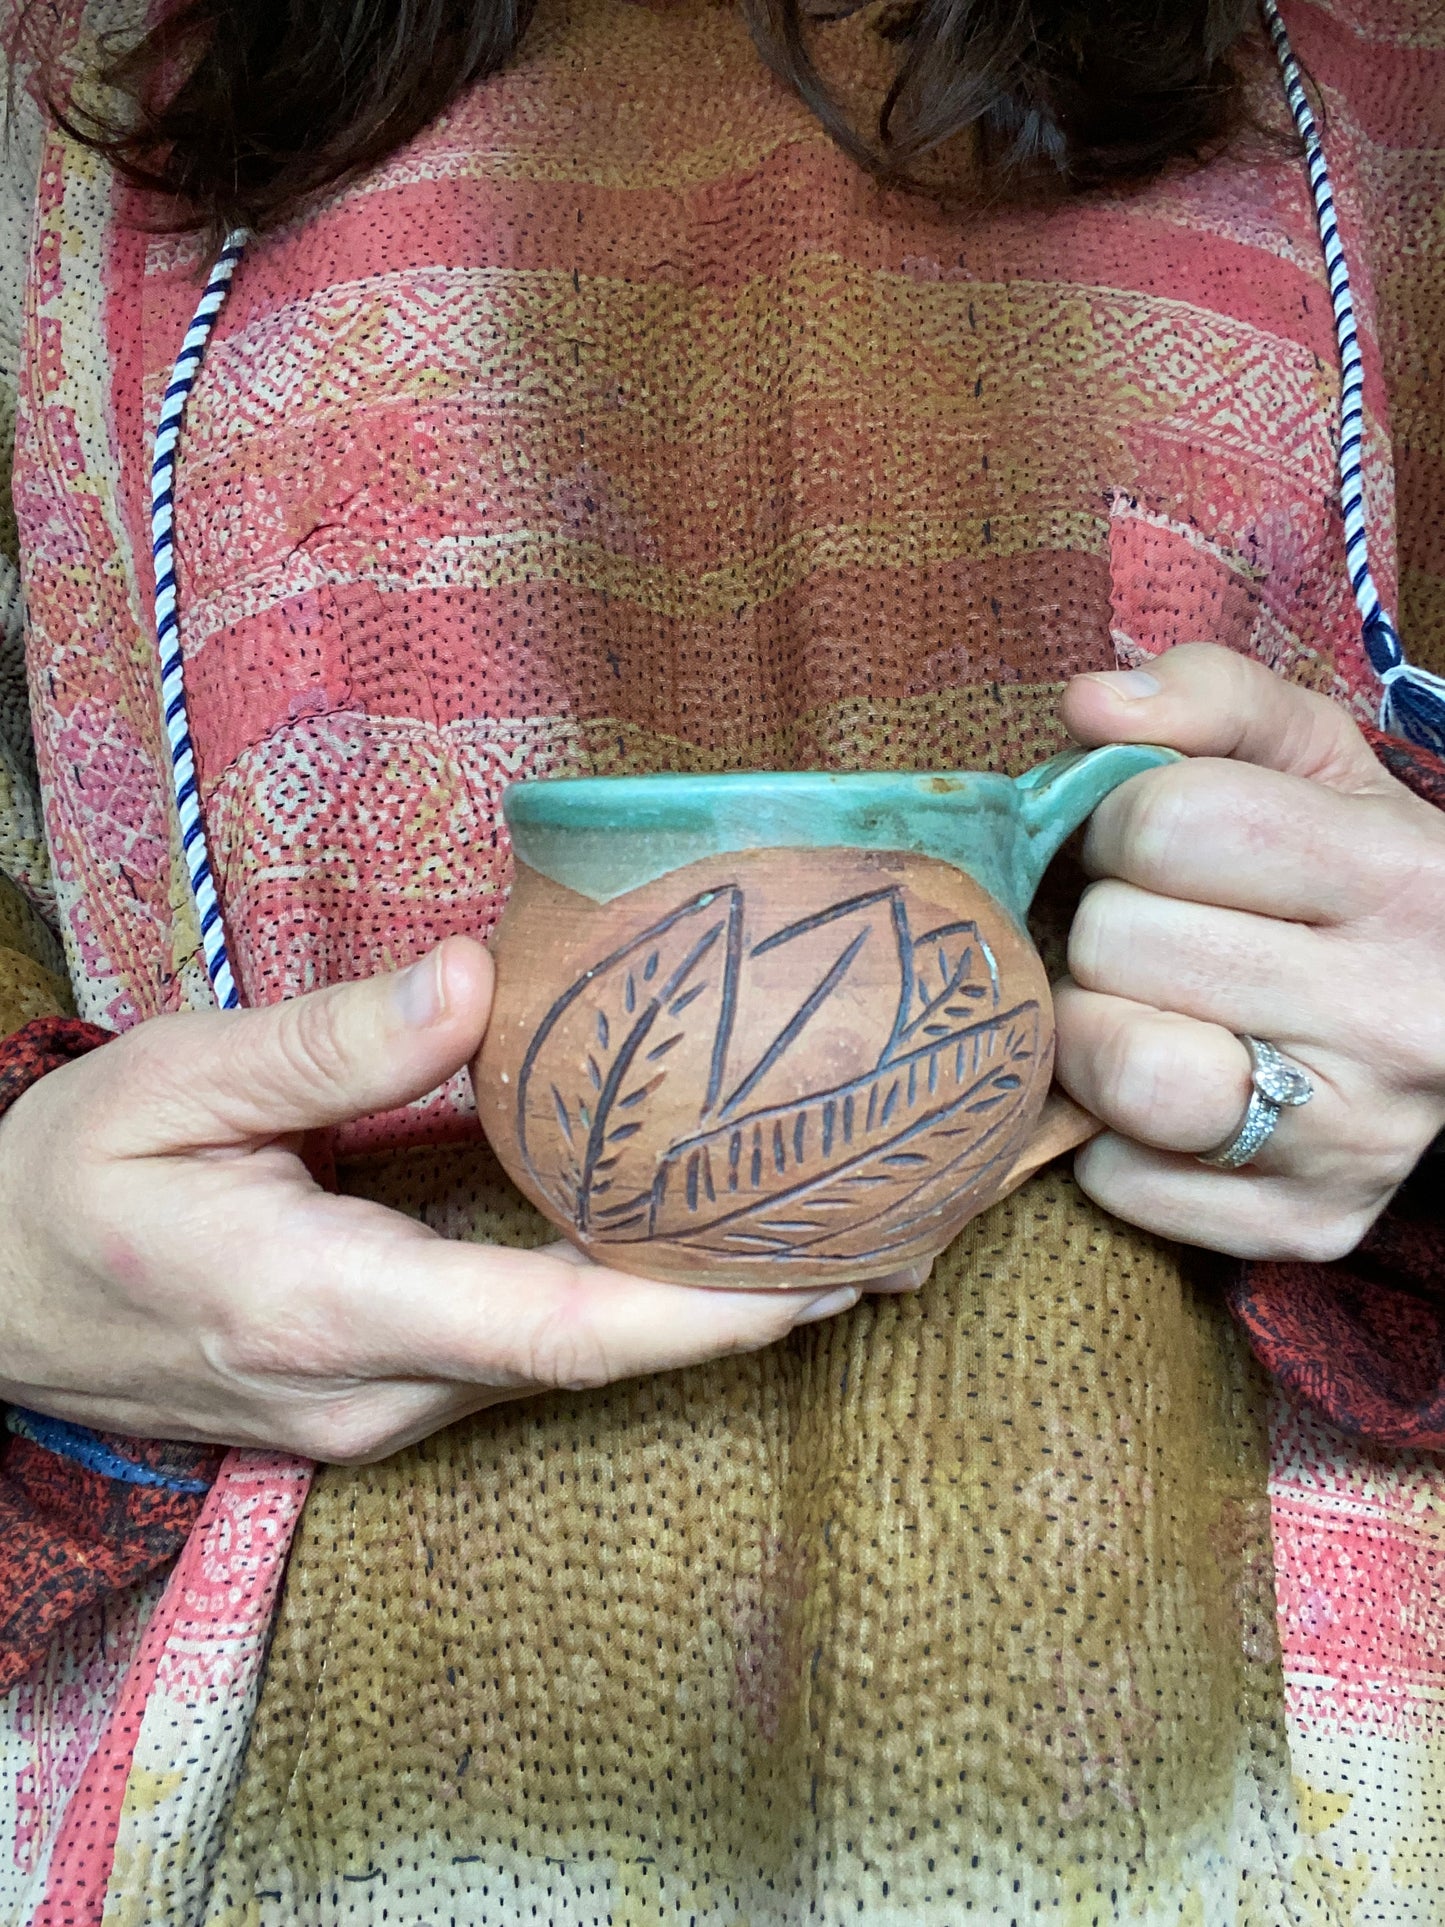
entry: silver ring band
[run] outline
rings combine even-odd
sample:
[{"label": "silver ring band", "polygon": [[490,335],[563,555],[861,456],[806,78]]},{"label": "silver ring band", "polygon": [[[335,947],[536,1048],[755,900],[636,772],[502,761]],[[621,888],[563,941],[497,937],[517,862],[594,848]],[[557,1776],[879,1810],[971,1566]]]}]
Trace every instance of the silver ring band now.
[{"label": "silver ring band", "polygon": [[1234,1171],[1250,1163],[1272,1136],[1284,1108],[1295,1108],[1308,1103],[1314,1095],[1314,1087],[1307,1075],[1269,1043],[1245,1034],[1240,1037],[1252,1057],[1251,1093],[1246,1113],[1234,1137],[1217,1151],[1200,1157],[1201,1164]]}]

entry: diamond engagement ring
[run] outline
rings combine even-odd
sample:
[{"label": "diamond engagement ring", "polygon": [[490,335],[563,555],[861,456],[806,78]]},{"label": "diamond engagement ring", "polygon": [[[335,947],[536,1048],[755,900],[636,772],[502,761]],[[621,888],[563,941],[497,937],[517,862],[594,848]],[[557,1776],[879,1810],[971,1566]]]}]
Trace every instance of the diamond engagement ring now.
[{"label": "diamond engagement ring", "polygon": [[1251,1162],[1269,1139],[1278,1124],[1282,1109],[1303,1106],[1316,1094],[1308,1076],[1268,1042],[1244,1034],[1240,1039],[1250,1052],[1252,1063],[1252,1089],[1247,1109],[1236,1135],[1220,1149],[1199,1159],[1203,1164],[1235,1171]]}]

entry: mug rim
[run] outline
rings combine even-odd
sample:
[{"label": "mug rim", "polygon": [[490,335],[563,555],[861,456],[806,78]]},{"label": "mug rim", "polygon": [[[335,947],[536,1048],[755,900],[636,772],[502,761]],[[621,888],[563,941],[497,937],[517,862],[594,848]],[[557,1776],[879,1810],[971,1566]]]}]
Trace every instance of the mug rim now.
[{"label": "mug rim", "polygon": [[873,789],[882,801],[908,801],[915,805],[956,801],[971,791],[1001,795],[1013,790],[1018,779],[993,770],[780,771],[758,770],[707,772],[668,771],[610,776],[558,776],[516,779],[504,792],[501,806],[509,827],[552,829],[604,827],[606,816],[629,818],[635,813],[648,828],[663,828],[671,816],[681,825],[696,822],[699,812],[749,796],[789,803],[859,802]]}]

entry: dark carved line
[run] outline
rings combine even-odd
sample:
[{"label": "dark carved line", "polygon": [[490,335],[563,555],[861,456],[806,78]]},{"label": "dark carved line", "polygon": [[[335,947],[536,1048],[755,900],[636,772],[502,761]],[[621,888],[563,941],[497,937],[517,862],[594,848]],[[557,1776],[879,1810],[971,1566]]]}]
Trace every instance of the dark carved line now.
[{"label": "dark carved line", "polygon": [[977,942],[992,979],[995,997],[999,991],[997,965],[990,948],[975,922],[959,920],[924,933],[916,940],[919,946],[967,930]]},{"label": "dark carved line", "polygon": [[[923,1176],[918,1184],[903,1194],[889,1210],[890,1236],[878,1245],[857,1255],[859,1262],[866,1262],[906,1245],[913,1225],[931,1216],[938,1209],[935,1202],[905,1218],[895,1216],[899,1207],[911,1198],[915,1199],[977,1158],[975,1180],[1013,1157],[1016,1143],[1015,1137],[1009,1136],[985,1156],[979,1156],[1009,1123],[1009,1117],[996,1120],[950,1161]],[[849,1234],[827,1228],[801,1248],[816,1254],[820,1246],[825,1248],[829,1239]],[[810,1209],[833,1203],[853,1207],[855,1199],[837,1200],[810,1196],[808,1203]],[[727,1230],[724,1244],[738,1241],[757,1242],[748,1233]],[[727,1224],[724,1219],[719,1226],[704,1227],[704,1231],[716,1231]]]},{"label": "dark carved line", "polygon": [[895,899],[899,895],[898,886],[893,886],[867,893],[834,905],[773,933],[753,946],[749,955],[754,958],[840,918],[884,901]]},{"label": "dark carved line", "polygon": [[[985,1087],[1002,1073],[990,1069],[982,1079],[937,1108],[916,1119],[886,1145],[870,1147],[858,1152],[852,1161],[832,1171],[802,1178],[799,1182],[780,1191],[761,1208],[772,1209],[791,1199],[807,1196],[811,1190],[854,1181],[862,1167],[875,1157],[897,1152],[915,1138],[938,1127],[948,1119],[974,1111]],[[762,1174],[762,1126],[769,1116],[765,1111],[754,1121],[753,1186],[759,1186]],[[716,1230],[759,1209],[756,1200],[740,1205],[702,1230]],[[971,1147],[987,1140],[1000,1126],[996,1120],[979,1136],[969,1133]],[[1015,1018],[1026,1012],[1037,1013],[1037,1006],[1030,1002],[1007,1014],[1007,1018]],[[693,1144],[685,1143],[673,1148],[668,1157],[675,1159],[694,1148]],[[968,1146],[958,1156],[965,1157],[971,1153]]]},{"label": "dark carved line", "polygon": [[617,1109],[626,1109],[634,1107],[657,1089],[660,1084],[665,1081],[665,1073],[659,1073],[646,1084],[619,1100]]},{"label": "dark carved line", "polygon": [[916,981],[913,943],[906,908],[901,891],[894,891],[891,908],[895,942],[900,968],[900,986],[899,999],[888,1041],[882,1053],[885,1061],[901,1038],[910,1013]]},{"label": "dark carved line", "polygon": [[[596,1116],[592,1124],[582,1167],[582,1180],[573,1217],[579,1231],[587,1230],[588,1196],[596,1163],[603,1153],[605,1127],[622,1082],[630,1070],[632,1062],[664,1005],[672,999],[681,985],[717,942],[721,927],[715,923],[698,940],[640,1016],[615,1058],[599,1096]],[[630,1133],[640,1127],[623,1126]],[[712,892],[703,901],[712,901]]]},{"label": "dark carved line", "polygon": [[744,898],[741,890],[733,887],[730,905],[720,1009],[716,1028],[708,1082],[701,1115],[705,1117],[714,1109],[721,1086],[734,1023],[742,958],[744,915]]},{"label": "dark carved line", "polygon": [[636,1212],[633,1216],[616,1220],[608,1228],[609,1232],[614,1233],[634,1228],[647,1222],[648,1213],[644,1210]]},{"label": "dark carved line", "polygon": [[[1009,1034],[1018,1036],[1017,1021],[1021,1018],[1032,1020],[1022,1033],[1027,1039],[1037,1021],[1037,1004],[1031,1000],[997,1016],[992,1016],[964,1030],[952,1032],[945,1043],[921,1046],[891,1065],[883,1066],[831,1091],[820,1091],[781,1105],[775,1105],[737,1120],[743,1129],[755,1119],[769,1123],[775,1114],[791,1115],[799,1105],[820,1105],[825,1137],[835,1128],[830,1119],[838,1103],[891,1075],[896,1079],[906,1070],[913,1072],[918,1064],[926,1062],[932,1069],[945,1051],[988,1042],[993,1033],[1011,1025],[1017,1027]],[[681,1151],[693,1140],[689,1139],[672,1148],[673,1152]]]},{"label": "dark carved line", "polygon": [[[572,984],[552,1006],[534,1034],[519,1072],[517,1096],[517,1127],[519,1144],[529,1173],[540,1185],[541,1181],[527,1147],[525,1098],[536,1059],[553,1029],[570,1008],[589,988],[594,979],[614,967],[633,951],[663,935],[677,924],[714,900],[715,891],[705,891],[683,903],[660,922],[619,947]],[[650,981],[658,969],[659,953],[654,949],[643,972],[645,980]]]},{"label": "dark carved line", "polygon": [[665,1159],[660,1165],[655,1176],[651,1190],[648,1211],[648,1238],[655,1236],[658,1216],[667,1193],[670,1165]]},{"label": "dark carved line", "polygon": [[[912,1023],[906,1022],[898,1028],[885,1053],[885,1057],[891,1056],[895,1046],[914,1035],[949,997],[960,987],[973,943],[977,942],[980,951],[992,966],[991,956],[973,921],[958,921],[935,929],[912,941],[914,956],[926,945],[939,942],[944,936],[967,934],[970,940],[952,977],[945,970],[942,989],[930,998]],[[998,1000],[998,986],[994,972],[994,1000]]]},{"label": "dark carved line", "polygon": [[[1020,1086],[1022,1080],[1014,1076],[999,1076],[994,1085],[994,1091],[1007,1095]],[[994,1096],[969,1107],[972,1111],[979,1112],[993,1107],[1002,1100],[1000,1096]]]},{"label": "dark carved line", "polygon": [[1018,1137],[1016,1133],[1008,1135],[985,1156],[979,1157],[1000,1132],[1008,1130],[1010,1116],[997,1120],[979,1137],[946,1165],[925,1177],[896,1203],[890,1217],[894,1245],[904,1242],[913,1225],[931,1216],[937,1208],[936,1203],[925,1206],[905,1219],[896,1217],[898,1205],[919,1197],[937,1181],[952,1176],[975,1159],[979,1159],[972,1173],[975,1182],[990,1170],[1011,1161],[1016,1152]]},{"label": "dark carved line", "polygon": [[726,1117],[738,1107],[795,1040],[806,1024],[842,981],[869,934],[866,929],[855,937],[767,1049],[753,1070],[734,1091],[721,1108],[721,1116]]},{"label": "dark carved line", "polygon": [[636,1194],[632,1194],[620,1202],[603,1208],[594,1214],[600,1227],[610,1228],[611,1224],[625,1215],[640,1208],[639,1200]]}]

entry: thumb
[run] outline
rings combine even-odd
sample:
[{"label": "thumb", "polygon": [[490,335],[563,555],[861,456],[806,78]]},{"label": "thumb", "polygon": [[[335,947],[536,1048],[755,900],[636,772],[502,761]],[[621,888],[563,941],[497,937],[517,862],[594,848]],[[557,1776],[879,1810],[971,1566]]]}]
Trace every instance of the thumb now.
[{"label": "thumb", "polygon": [[1196,757],[1229,758],[1312,780],[1341,791],[1383,793],[1395,788],[1350,716],[1331,699],[1286,681],[1255,660],[1214,644],[1192,644],[1172,649],[1138,670],[1087,674],[1074,679],[1065,690],[1062,709],[1065,726],[1080,743],[1154,742]]},{"label": "thumb", "polygon": [[320,990],[273,1006],[237,1012],[170,1016],[142,1024],[94,1057],[115,1088],[113,1104],[101,1092],[101,1125],[108,1147],[118,1155],[158,1155],[208,1147],[246,1145],[345,1122],[412,1101],[440,1085],[476,1052],[490,1014],[494,966],[482,943],[455,936],[403,971]]}]

